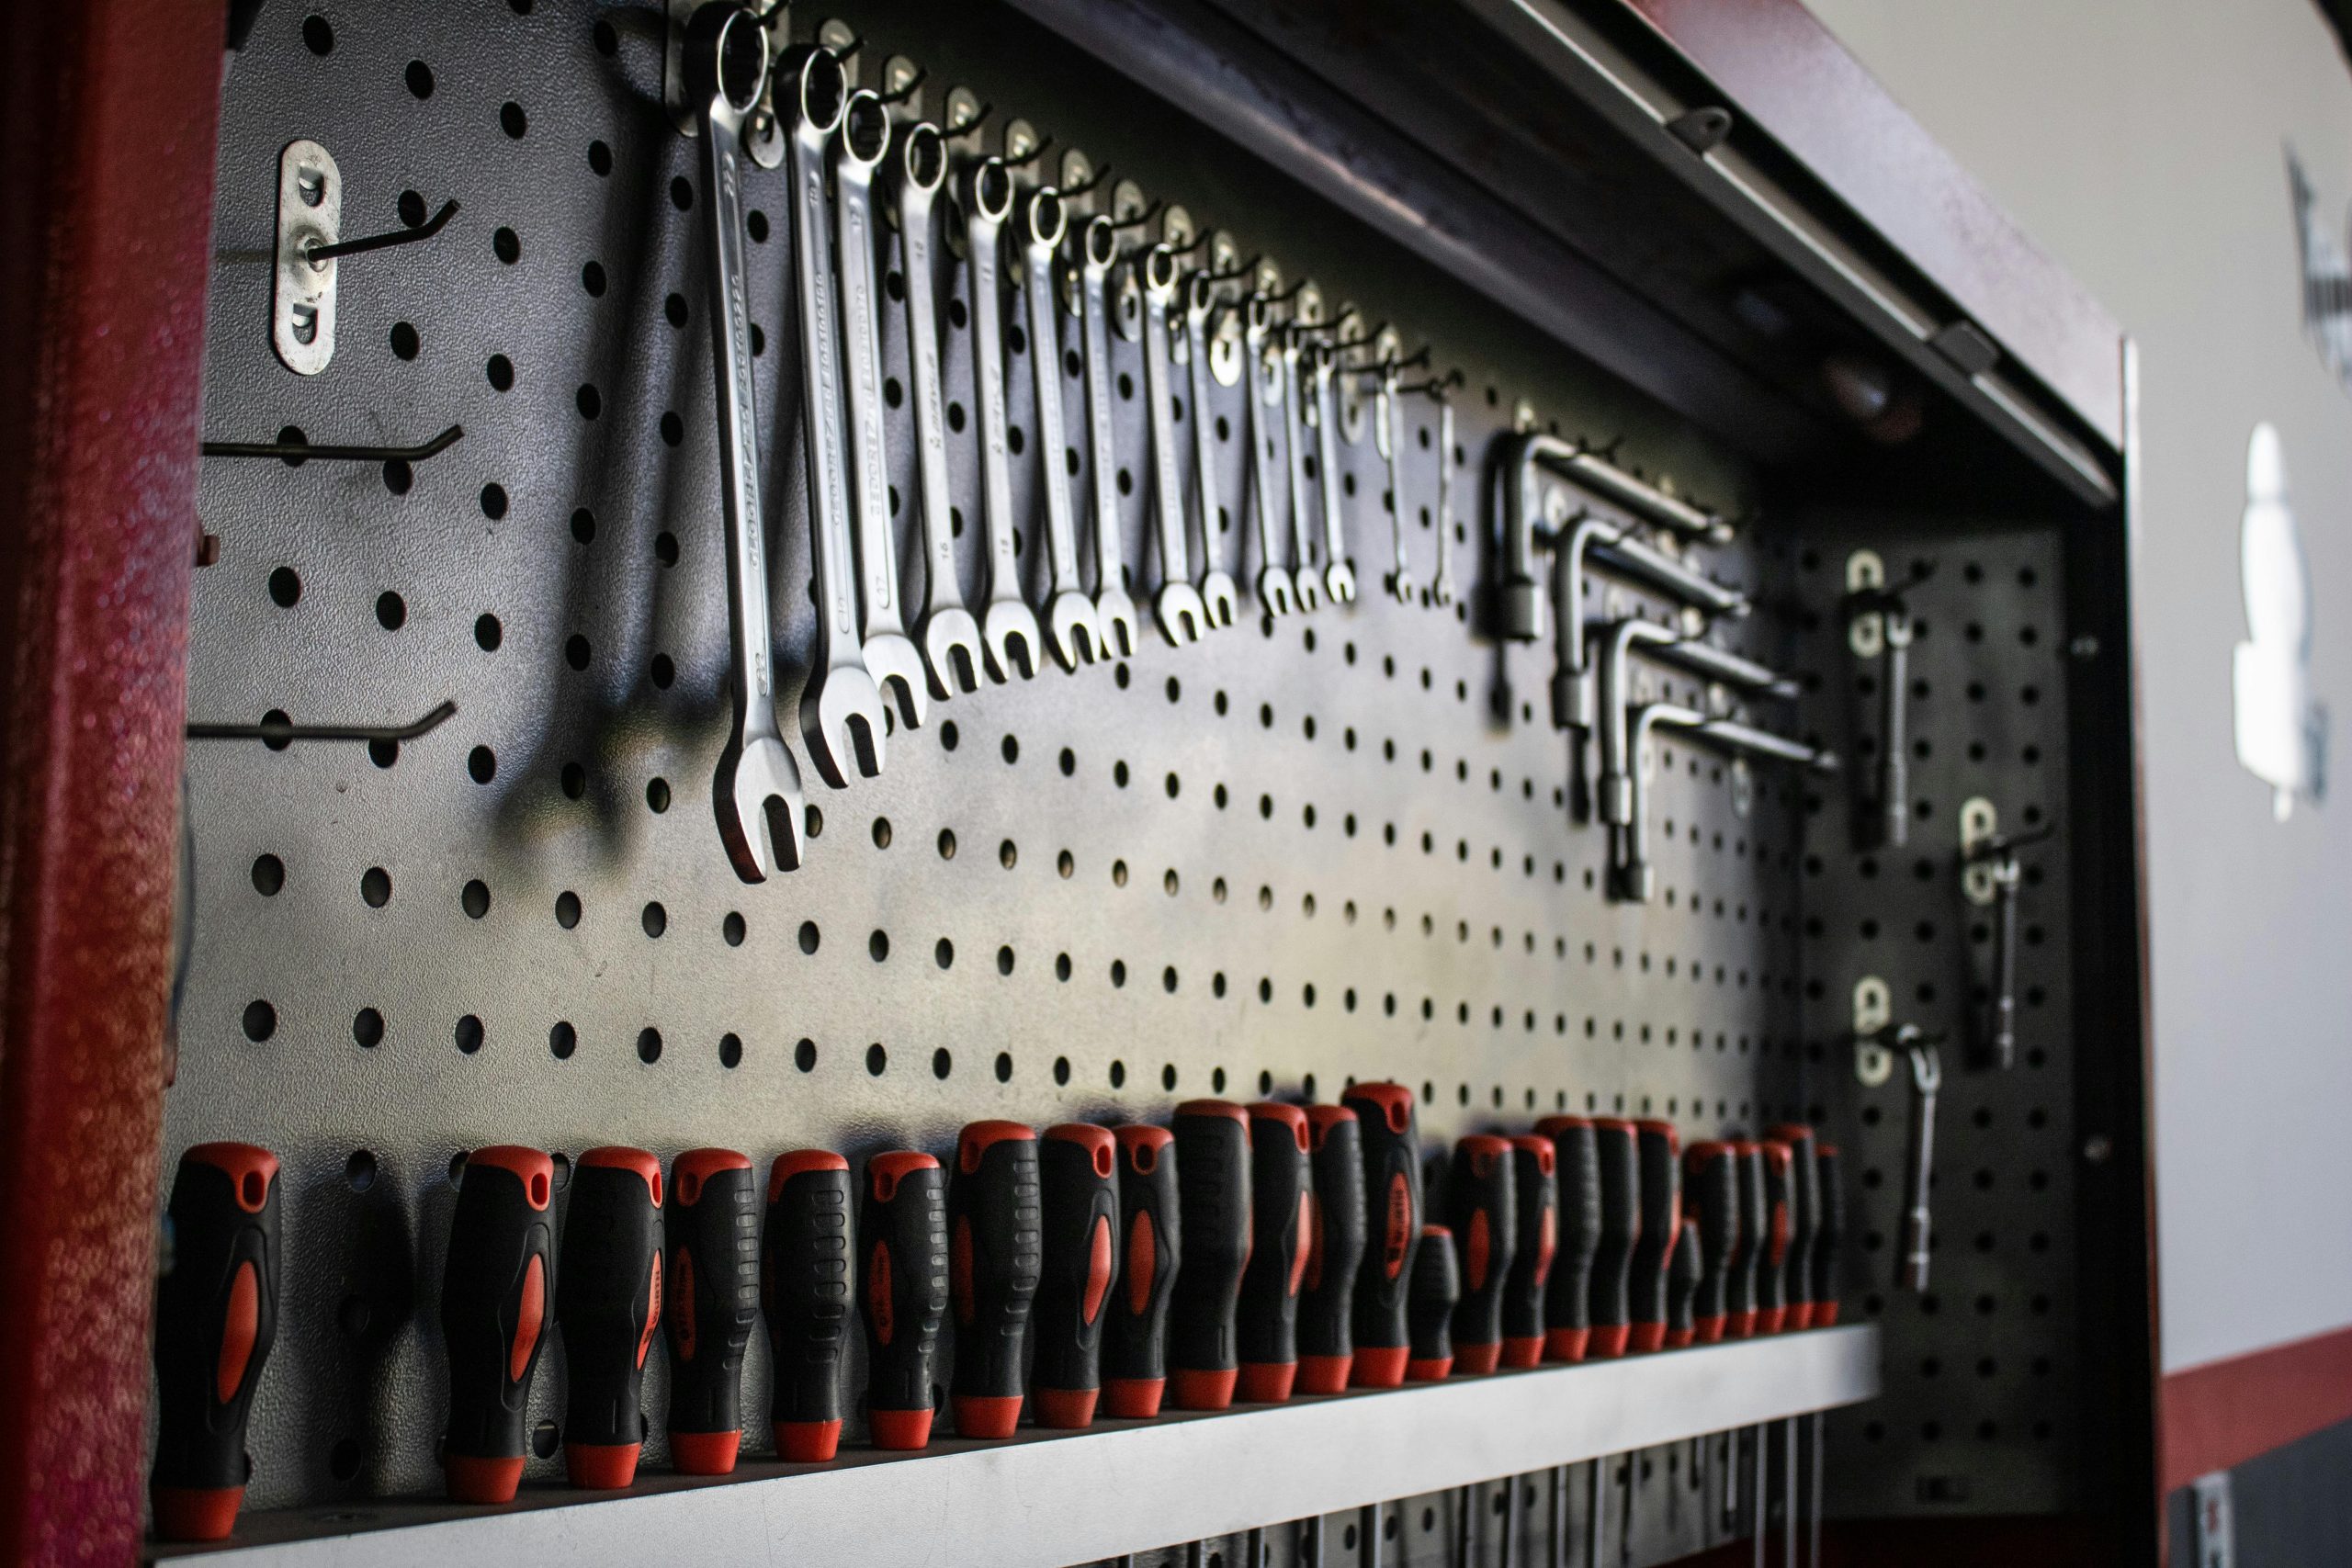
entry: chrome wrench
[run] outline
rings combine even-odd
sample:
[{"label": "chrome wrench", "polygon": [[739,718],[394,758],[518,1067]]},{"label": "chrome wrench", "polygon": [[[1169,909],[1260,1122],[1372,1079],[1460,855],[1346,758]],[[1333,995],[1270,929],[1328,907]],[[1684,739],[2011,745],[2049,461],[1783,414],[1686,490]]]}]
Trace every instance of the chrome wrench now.
[{"label": "chrome wrench", "polygon": [[1037,670],[1038,625],[1021,591],[1012,506],[1001,323],[1001,240],[1002,226],[1012,210],[1013,189],[1011,173],[1001,159],[990,157],[972,164],[965,173],[962,200],[970,277],[976,390],[979,412],[983,511],[987,539],[987,600],[982,625],[993,677],[1001,682],[1033,677]]},{"label": "chrome wrench", "polygon": [[1250,453],[1250,490],[1261,563],[1255,585],[1261,607],[1267,615],[1289,615],[1299,605],[1291,573],[1281,564],[1282,549],[1275,513],[1283,492],[1277,492],[1271,434],[1263,412],[1272,393],[1280,396],[1280,367],[1271,378],[1264,374],[1265,351],[1271,325],[1271,308],[1265,295],[1253,293],[1244,302],[1244,408],[1243,434]]},{"label": "chrome wrench", "polygon": [[922,647],[934,698],[978,689],[982,660],[979,626],[963,602],[956,560],[933,254],[933,211],[947,167],[944,140],[937,127],[918,121],[901,130],[897,165],[897,201],[903,250],[903,278],[917,439],[918,484],[927,570],[927,602],[921,622]]},{"label": "chrome wrench", "polygon": [[1280,422],[1283,434],[1293,549],[1292,574],[1294,590],[1302,612],[1311,613],[1319,608],[1322,590],[1313,566],[1306,473],[1299,362],[1302,350],[1302,333],[1295,321],[1283,328],[1280,336]]},{"label": "chrome wrench", "polygon": [[1108,215],[1098,215],[1088,221],[1081,236],[1080,282],[1085,381],[1092,488],[1093,530],[1098,582],[1094,609],[1106,656],[1132,658],[1138,649],[1139,626],[1136,605],[1126,588],[1120,517],[1107,305],[1108,274],[1118,254],[1117,226]]},{"label": "chrome wrench", "polygon": [[1343,538],[1336,435],[1337,410],[1332,389],[1337,353],[1328,343],[1317,342],[1309,345],[1314,400],[1301,412],[1314,423],[1317,434],[1318,474],[1325,543],[1325,585],[1335,603],[1353,603],[1357,596],[1357,583],[1347,556]]},{"label": "chrome wrench", "polygon": [[804,811],[800,777],[775,719],[774,654],[756,433],[758,428],[745,273],[741,185],[743,126],[760,96],[768,65],[764,29],[742,6],[710,4],[695,13],[686,34],[684,61],[694,98],[699,102],[702,182],[708,232],[707,239],[729,610],[733,728],[713,783],[718,822],[729,859],[741,880],[755,883],[802,863]]},{"label": "chrome wrench", "polygon": [[1404,515],[1406,504],[1401,482],[1403,425],[1399,383],[1400,366],[1392,357],[1377,368],[1375,426],[1376,444],[1386,463],[1389,509],[1392,522],[1393,566],[1385,581],[1390,595],[1400,603],[1412,603],[1416,588],[1406,553]]},{"label": "chrome wrench", "polygon": [[1073,513],[1065,464],[1068,443],[1062,400],[1062,371],[1054,277],[1055,261],[1066,233],[1067,211],[1057,190],[1045,186],[1031,192],[1023,205],[1021,241],[1035,412],[1036,442],[1052,587],[1046,611],[1047,646],[1069,671],[1099,657],[1103,643],[1091,604],[1081,589]]},{"label": "chrome wrench", "polygon": [[889,149],[889,111],[876,94],[863,89],[849,95],[834,141],[833,167],[850,438],[863,619],[862,660],[879,692],[896,700],[899,720],[918,728],[925,716],[925,682],[917,650],[905,633],[889,496],[881,384],[881,353],[876,284],[876,242],[872,207],[873,175]]},{"label": "chrome wrench", "polygon": [[814,44],[797,46],[781,62],[787,110],[793,243],[800,340],[802,418],[819,615],[815,665],[799,704],[803,738],[820,773],[835,789],[847,786],[850,762],[867,778],[878,775],[883,766],[886,715],[879,691],[863,661],[857,633],[856,596],[842,442],[840,348],[831,257],[832,226],[826,170],[826,143],[842,118],[848,90],[841,62],[827,49]]},{"label": "chrome wrench", "polygon": [[1191,581],[1186,545],[1186,525],[1171,405],[1173,393],[1169,318],[1176,283],[1175,254],[1163,243],[1148,249],[1137,263],[1145,305],[1146,390],[1152,452],[1153,505],[1163,581],[1154,598],[1154,615],[1164,638],[1173,647],[1202,639],[1210,625],[1205,603]]},{"label": "chrome wrench", "polygon": [[1218,538],[1218,482],[1210,408],[1212,378],[1209,365],[1208,321],[1215,304],[1215,274],[1204,268],[1188,274],[1185,280],[1184,317],[1189,355],[1188,372],[1194,455],[1194,475],[1204,570],[1199,588],[1212,627],[1228,627],[1235,624],[1238,609],[1238,587],[1221,563],[1222,552]]},{"label": "chrome wrench", "polygon": [[1439,407],[1439,474],[1435,524],[1438,535],[1437,564],[1430,588],[1431,604],[1450,606],[1456,600],[1457,587],[1452,568],[1453,525],[1452,511],[1452,475],[1455,433],[1453,411],[1442,383],[1432,385],[1430,393]]}]

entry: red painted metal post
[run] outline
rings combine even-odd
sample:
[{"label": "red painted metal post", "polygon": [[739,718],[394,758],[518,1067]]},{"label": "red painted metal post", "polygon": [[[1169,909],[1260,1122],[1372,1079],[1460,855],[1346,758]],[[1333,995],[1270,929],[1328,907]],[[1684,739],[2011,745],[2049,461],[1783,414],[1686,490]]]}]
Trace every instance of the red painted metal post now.
[{"label": "red painted metal post", "polygon": [[220,0],[83,0],[13,7],[0,60],[0,1386],[11,1391],[12,1418],[0,1424],[0,1562],[130,1562],[140,1543],[163,1082],[207,284],[224,14]]}]

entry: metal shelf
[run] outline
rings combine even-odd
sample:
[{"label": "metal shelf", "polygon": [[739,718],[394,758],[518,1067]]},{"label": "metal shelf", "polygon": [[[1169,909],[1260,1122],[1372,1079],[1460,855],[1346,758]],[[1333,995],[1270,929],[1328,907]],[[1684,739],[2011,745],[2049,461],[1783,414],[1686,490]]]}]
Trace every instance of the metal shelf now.
[{"label": "metal shelf", "polygon": [[710,1562],[827,1564],[831,1568],[1005,1564],[1053,1568],[1574,1462],[1871,1399],[1880,1389],[1878,1329],[1855,1325],[1602,1362],[1140,1423],[1109,1421],[1080,1434],[1035,1432],[1007,1443],[941,1442],[921,1456],[858,1452],[825,1467],[750,1462],[725,1482],[651,1477],[626,1495],[589,1502],[558,1487],[527,1490],[515,1505],[495,1510],[400,1500],[337,1510],[304,1508],[253,1516],[227,1548],[158,1550],[159,1560],[205,1554],[211,1562],[282,1568],[309,1564],[509,1568],[525,1561],[628,1568],[687,1553]]}]

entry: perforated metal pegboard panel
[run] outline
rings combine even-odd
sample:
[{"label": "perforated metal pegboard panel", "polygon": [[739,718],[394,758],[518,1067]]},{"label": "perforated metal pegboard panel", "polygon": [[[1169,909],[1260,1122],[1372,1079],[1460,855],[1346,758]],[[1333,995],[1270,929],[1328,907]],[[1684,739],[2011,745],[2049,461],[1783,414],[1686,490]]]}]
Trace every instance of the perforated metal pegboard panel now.
[{"label": "perforated metal pegboard panel", "polygon": [[[1830,1509],[1861,1517],[1928,1511],[2027,1515],[2079,1506],[2080,1446],[2096,1438],[2078,1412],[2079,1338],[2076,1269],[2072,998],[2066,953],[2071,872],[2063,837],[2021,850],[2016,1066],[2002,1072],[1975,1064],[1971,1006],[1991,976],[1993,910],[1963,897],[1960,863],[1962,807],[1975,797],[1992,804],[2001,834],[2022,835],[2061,820],[2067,795],[2066,632],[2056,536],[1973,523],[1928,536],[1892,519],[1870,516],[1804,528],[1794,582],[1814,614],[1802,636],[1801,666],[1820,682],[1805,702],[1805,723],[1854,761],[1846,793],[1826,802],[1806,843],[1806,1038],[1824,1043],[1822,1093],[1849,1167],[1851,1235],[1846,1301],[1884,1326],[1886,1395],[1873,1405],[1831,1416]],[[1894,1289],[1909,1104],[1905,1067],[1877,1089],[1856,1083],[1851,1046],[1854,986],[1868,976],[1886,982],[1894,1020],[1943,1033],[1930,1290],[1922,1296]],[[1883,660],[1857,659],[1838,609],[1850,551],[1864,547],[1882,556],[1890,583],[1930,572],[1908,595],[1917,625],[1908,657],[1911,823],[1907,845],[1889,850],[1839,814],[1871,800],[1870,775],[1883,732]]]},{"label": "perforated metal pegboard panel", "polygon": [[[209,434],[408,441],[459,421],[463,441],[413,467],[212,462],[200,499],[223,558],[197,582],[191,716],[397,721],[454,697],[458,717],[406,748],[200,746],[189,764],[198,910],[168,1147],[232,1135],[270,1144],[288,1162],[286,1306],[252,1429],[253,1507],[433,1490],[442,1406],[436,1294],[455,1156],[482,1142],[740,1148],[944,1146],[973,1117],[1136,1119],[1194,1093],[1330,1095],[1351,1076],[1419,1083],[1431,1142],[1561,1106],[1672,1116],[1692,1138],[1801,1112],[1799,791],[1768,773],[1745,815],[1712,756],[1661,748],[1659,898],[1639,908],[1603,900],[1603,835],[1562,812],[1566,747],[1543,711],[1549,647],[1497,648],[1462,614],[1382,598],[1385,471],[1368,435],[1340,451],[1362,603],[1216,634],[1206,645],[998,687],[935,706],[922,730],[892,736],[884,776],[837,794],[801,769],[821,820],[806,869],[759,887],[738,883],[718,845],[708,784],[726,733],[726,633],[698,218],[690,152],[659,106],[660,15],[647,8],[415,4],[266,11],[228,84],[207,389]],[[1009,17],[978,7],[874,15],[862,64],[903,51],[932,69],[925,104],[958,83],[1175,200],[1465,371],[1454,499],[1464,585],[1482,581],[1487,455],[1521,397],[1570,434],[1623,434],[1623,461],[1727,501],[1745,479],[1677,426],[1217,141]],[[396,222],[409,194],[465,208],[439,240],[344,263],[338,349],[323,376],[290,376],[268,348],[269,243],[278,149],[304,135],[339,159],[352,232]],[[812,640],[798,423],[780,175],[752,175],[748,192],[768,231],[751,250],[785,715]],[[1659,1452],[1638,1495],[1645,1561],[1703,1543],[1667,1482],[1688,1461]],[[1434,564],[1432,409],[1411,407],[1403,484],[1415,562]],[[563,1359],[552,1342],[534,1391],[538,1478],[553,1477]],[[1221,442],[1228,558],[1250,581],[1238,443]],[[1786,621],[1765,614],[1725,636],[1752,657],[1786,661]],[[766,1354],[755,1340],[746,1380],[747,1452],[765,1449]],[[1156,581],[1137,482],[1123,526],[1139,583]],[[1724,579],[1756,586],[1770,563],[1748,542],[1707,562]],[[977,520],[970,432],[950,444],[958,506]],[[1120,403],[1120,446],[1142,479],[1139,404]],[[948,384],[969,388],[968,334],[947,332]],[[899,491],[911,496],[905,411],[891,426]],[[1013,358],[1012,422],[1030,427],[1025,361]],[[657,1356],[648,1463],[665,1461]],[[1016,512],[1034,513],[1035,454],[1016,468]],[[901,321],[886,311],[888,373],[904,376]],[[966,591],[977,583],[978,523],[963,537]]]}]

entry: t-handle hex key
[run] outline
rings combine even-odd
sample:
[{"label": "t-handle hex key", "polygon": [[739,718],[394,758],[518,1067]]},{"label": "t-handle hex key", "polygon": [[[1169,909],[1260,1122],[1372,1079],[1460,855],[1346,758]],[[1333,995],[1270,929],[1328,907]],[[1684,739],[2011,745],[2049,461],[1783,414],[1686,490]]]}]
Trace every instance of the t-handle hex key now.
[{"label": "t-handle hex key", "polygon": [[1649,703],[1635,710],[1629,731],[1630,822],[1623,835],[1616,894],[1632,902],[1647,902],[1655,877],[1648,849],[1647,791],[1638,759],[1653,730],[1665,726],[1683,730],[1694,740],[1734,754],[1796,763],[1826,774],[1837,772],[1839,764],[1836,753],[1729,719],[1712,717],[1690,708],[1665,703]]},{"label": "t-handle hex key", "polygon": [[742,127],[761,95],[768,63],[764,29],[747,9],[729,1],[696,11],[686,31],[685,69],[698,109],[719,445],[729,613],[733,728],[714,779],[714,801],[722,840],[739,877],[753,883],[802,863],[805,807],[798,771],[782,739],[775,711],[775,685],[757,438],[758,423],[744,264]]},{"label": "t-handle hex key", "polygon": [[802,423],[809,496],[811,553],[819,610],[815,659],[798,709],[803,738],[820,774],[834,788],[846,787],[852,768],[867,778],[879,775],[884,763],[885,707],[860,646],[842,441],[839,322],[831,254],[832,223],[826,169],[827,142],[842,119],[849,90],[839,59],[820,45],[795,47],[779,64],[779,97],[785,103],[793,188],[791,209],[800,351]]}]

